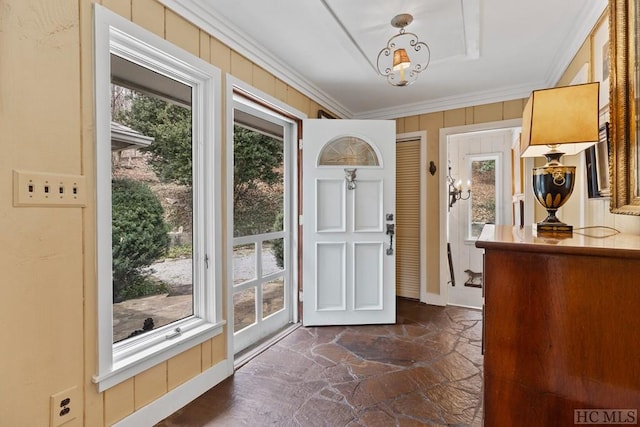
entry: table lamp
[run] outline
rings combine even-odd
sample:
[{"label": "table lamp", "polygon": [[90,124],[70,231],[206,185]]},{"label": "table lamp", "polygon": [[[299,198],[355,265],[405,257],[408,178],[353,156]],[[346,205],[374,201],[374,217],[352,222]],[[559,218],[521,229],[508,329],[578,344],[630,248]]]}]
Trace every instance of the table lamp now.
[{"label": "table lamp", "polygon": [[536,232],[572,235],[573,227],[560,221],[556,215],[557,209],[564,205],[572,193],[576,178],[575,167],[562,165],[560,159],[562,155],[574,155],[597,143],[599,138],[599,82],[553,88],[533,91],[524,108],[520,147],[521,157],[531,157],[544,156],[548,160],[544,166],[533,168],[533,189],[536,199],[547,211],[547,218],[535,224]]}]

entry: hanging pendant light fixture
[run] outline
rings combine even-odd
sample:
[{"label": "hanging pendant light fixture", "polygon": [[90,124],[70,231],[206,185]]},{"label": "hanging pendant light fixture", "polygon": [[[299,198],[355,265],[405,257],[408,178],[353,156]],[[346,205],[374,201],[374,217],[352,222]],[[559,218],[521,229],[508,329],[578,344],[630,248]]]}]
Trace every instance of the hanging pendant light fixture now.
[{"label": "hanging pendant light fixture", "polygon": [[379,74],[385,77],[390,84],[396,86],[406,86],[411,84],[417,80],[418,74],[428,67],[430,59],[430,50],[427,44],[419,41],[416,34],[405,31],[404,27],[410,24],[414,20],[411,14],[400,14],[391,19],[391,25],[396,28],[400,28],[399,33],[388,40],[386,47],[379,52],[377,60],[377,66]]}]

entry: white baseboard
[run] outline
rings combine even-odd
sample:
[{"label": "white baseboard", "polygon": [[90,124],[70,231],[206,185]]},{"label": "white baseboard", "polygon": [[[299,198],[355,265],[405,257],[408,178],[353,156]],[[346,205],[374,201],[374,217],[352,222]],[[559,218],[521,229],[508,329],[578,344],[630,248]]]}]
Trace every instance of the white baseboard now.
[{"label": "white baseboard", "polygon": [[233,374],[233,361],[230,362],[225,359],[199,375],[184,383],[169,392],[158,399],[143,407],[129,416],[114,424],[115,427],[129,427],[152,426],[164,419],[189,403],[228,377]]},{"label": "white baseboard", "polygon": [[446,306],[447,304],[446,298],[439,294],[438,294],[427,292],[426,297],[426,303],[432,305],[442,306]]},{"label": "white baseboard", "polygon": [[458,307],[475,310],[481,311],[483,309],[480,307],[475,306],[460,304],[455,304],[451,303],[447,305],[449,305],[453,307]]}]

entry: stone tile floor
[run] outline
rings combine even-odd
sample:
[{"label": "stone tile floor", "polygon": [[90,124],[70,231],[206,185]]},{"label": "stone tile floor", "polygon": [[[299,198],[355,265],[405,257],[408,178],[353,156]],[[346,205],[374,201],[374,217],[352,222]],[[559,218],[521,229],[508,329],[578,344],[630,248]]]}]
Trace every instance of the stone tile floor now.
[{"label": "stone tile floor", "polygon": [[240,368],[234,375],[157,425],[158,427],[195,426],[423,426],[482,426],[482,394],[481,311],[454,307],[435,307],[404,299],[398,299],[396,325],[337,327],[301,327]]}]

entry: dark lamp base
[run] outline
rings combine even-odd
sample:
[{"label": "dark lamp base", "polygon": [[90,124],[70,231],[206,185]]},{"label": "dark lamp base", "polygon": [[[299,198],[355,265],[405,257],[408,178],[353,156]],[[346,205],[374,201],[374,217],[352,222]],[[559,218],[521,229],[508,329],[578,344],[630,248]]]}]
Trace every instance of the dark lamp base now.
[{"label": "dark lamp base", "polygon": [[546,165],[539,167],[533,169],[533,186],[534,194],[539,203],[547,210],[547,217],[542,221],[534,224],[535,230],[539,235],[543,235],[563,237],[568,237],[572,236],[573,227],[562,222],[556,217],[556,212],[569,198],[574,188],[575,172],[575,166],[565,166],[560,164],[558,160],[562,153],[552,152],[545,155],[548,161]]},{"label": "dark lamp base", "polygon": [[572,236],[573,229],[572,225],[565,224],[561,222],[541,222],[534,225],[534,230],[538,235],[543,234],[547,234]]}]

